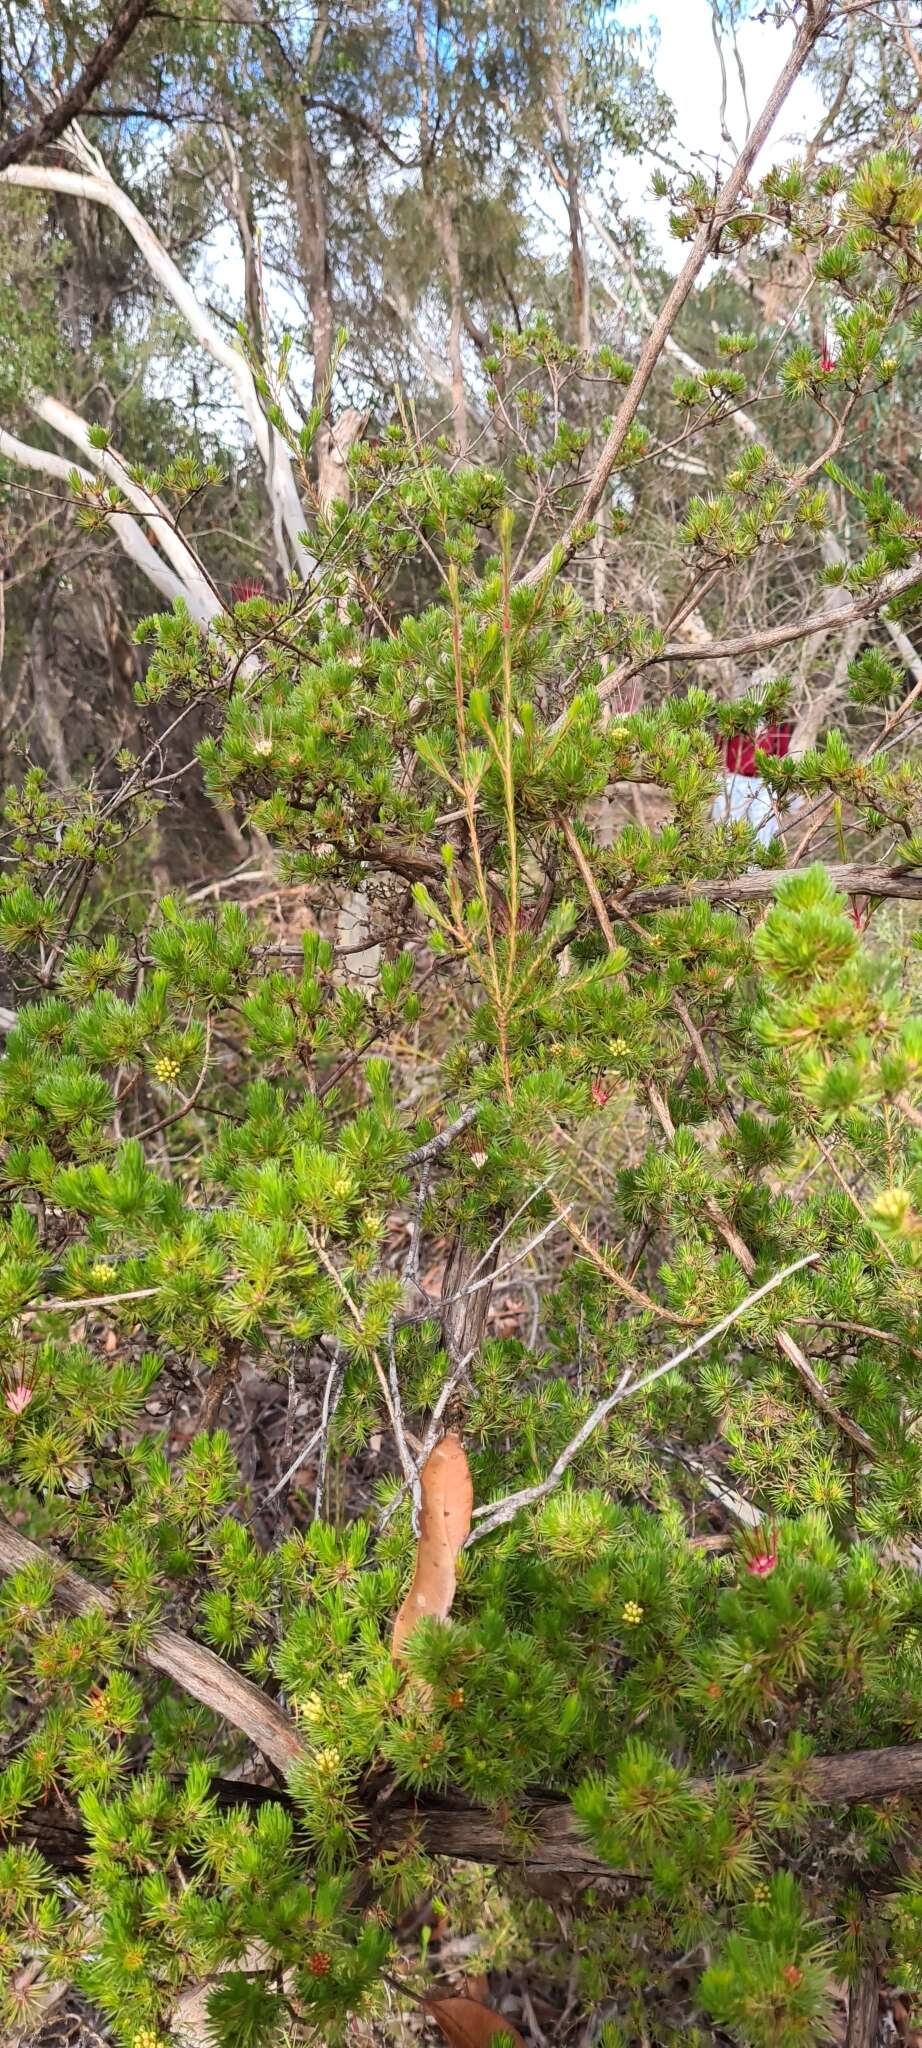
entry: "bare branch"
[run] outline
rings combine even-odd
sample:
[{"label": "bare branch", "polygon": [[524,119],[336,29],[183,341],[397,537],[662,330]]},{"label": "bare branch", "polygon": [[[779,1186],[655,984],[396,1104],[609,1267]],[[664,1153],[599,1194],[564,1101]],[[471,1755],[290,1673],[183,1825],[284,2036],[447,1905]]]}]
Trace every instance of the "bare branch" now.
[{"label": "bare branch", "polygon": [[[832,0],[816,0],[807,11],[786,62],[728,178],[717,196],[709,218],[701,224],[688,256],[645,343],[636,368],[579,505],[570,520],[560,543],[566,560],[571,555],[585,526],[593,519],[670,332],[703,267],[718,245],[720,234],[735,211],[751,171],[789,93],[829,19]],[[553,556],[546,554],[524,580],[535,583],[546,574]]]},{"label": "bare branch", "polygon": [[281,1477],[263,1497],[262,1504],[265,1508],[286,1490],[292,1478],[318,1445],[321,1453],[318,1465],[315,1511],[317,1515],[321,1512],[326,1463],[328,1430],[337,1406],[344,1378],[345,1368],[341,1361],[340,1347],[337,1343],[334,1357],[326,1378],[320,1423]]},{"label": "bare branch", "polygon": [[554,1491],[568,1469],[588,1441],[619,1404],[644,1392],[667,1373],[676,1369],[726,1332],[752,1307],[797,1273],[818,1260],[820,1254],[814,1251],[785,1267],[748,1295],[731,1311],[696,1339],[636,1381],[621,1380],[612,1393],[599,1402],[558,1456],[544,1480],[506,1496],[499,1501],[474,1510],[474,1518],[480,1523],[467,1539],[467,1547],[511,1520],[521,1508],[533,1506]]},{"label": "bare branch", "polygon": [[448,1149],[456,1137],[463,1133],[475,1120],[479,1112],[480,1105],[470,1105],[449,1125],[407,1155],[401,1163],[403,1169],[425,1163],[439,1156]]},{"label": "bare branch", "polygon": [[[617,262],[626,268],[643,317],[653,321],[654,312],[630,250],[620,245],[605,224],[586,206],[586,216],[596,233]],[[922,660],[909,637],[897,621],[884,615],[881,621],[901,661],[916,682],[922,681]],[[728,421],[749,440],[762,445],[772,454],[771,444],[752,412],[739,405],[734,405],[727,415]],[[845,550],[835,534],[826,529],[820,537],[820,552],[825,566],[841,568],[848,564]],[[695,376],[703,376],[705,366],[670,334],[664,344],[664,350]],[[827,623],[832,630],[842,623],[842,611],[848,601],[841,587],[830,586],[826,598]],[[846,85],[850,71],[843,73],[843,81]]]},{"label": "bare branch", "polygon": [[20,1313],[19,1320],[25,1320],[39,1313],[48,1313],[63,1310],[73,1313],[119,1305],[124,1302],[149,1299],[158,1295],[163,1291],[160,1285],[89,1297],[49,1297],[33,1301]]},{"label": "bare branch", "polygon": [[896,10],[901,30],[902,39],[920,85],[922,85],[922,55],[912,36],[910,23],[902,0],[896,0]]},{"label": "bare branch", "polygon": [[[915,555],[905,569],[892,572],[877,583],[873,591],[839,607],[833,612],[827,607],[781,625],[724,639],[697,643],[669,642],[656,653],[630,665],[630,674],[671,661],[686,663],[735,660],[741,657],[790,644],[810,636],[846,626],[852,621],[872,616],[922,577],[922,552]],[[609,693],[624,681],[624,674],[620,671],[606,679]],[[913,661],[919,661],[913,649]]]},{"label": "bare branch", "polygon": [[321,1414],[319,1456],[318,1460],[315,1499],[315,1518],[319,1518],[323,1510],[330,1430],[345,1385],[345,1365],[341,1362],[338,1348],[326,1380]]},{"label": "bare branch", "polygon": [[[641,916],[701,899],[713,902],[770,898],[776,893],[779,883],[791,869],[764,869],[716,880],[692,880],[633,889],[618,897],[612,906],[616,915],[622,910]],[[833,884],[847,893],[913,901],[922,900],[922,869],[890,870],[870,864],[825,864],[827,875]]]},{"label": "bare branch", "polygon": [[70,90],[43,117],[0,144],[0,171],[22,162],[31,154],[57,141],[84,109],[93,93],[111,71],[118,57],[153,4],[153,0],[124,0],[107,35],[99,45]]},{"label": "bare branch", "polygon": [[150,491],[133,482],[129,474],[127,462],[111,448],[99,449],[92,444],[87,423],[63,401],[41,393],[30,393],[29,402],[35,417],[67,439],[117,488],[121,495],[146,520],[154,522],[162,548],[182,581],[183,593],[192,615],[200,626],[206,626],[224,610],[222,600],[204,570],[192,546],[179,531],[164,504]]}]

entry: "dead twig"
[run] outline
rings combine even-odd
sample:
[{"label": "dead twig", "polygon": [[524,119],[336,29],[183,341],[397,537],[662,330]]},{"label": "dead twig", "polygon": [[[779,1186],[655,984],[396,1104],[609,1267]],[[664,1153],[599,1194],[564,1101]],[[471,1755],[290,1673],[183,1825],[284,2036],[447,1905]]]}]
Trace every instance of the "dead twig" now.
[{"label": "dead twig", "polygon": [[719,1338],[751,1308],[797,1273],[817,1262],[820,1253],[812,1252],[782,1269],[747,1296],[707,1331],[637,1380],[629,1381],[623,1377],[612,1393],[600,1400],[558,1456],[544,1480],[506,1496],[501,1500],[474,1510],[474,1519],[480,1524],[467,1539],[470,1546],[512,1519],[522,1508],[534,1506],[554,1491],[581,1450],[619,1404],[646,1391],[667,1373],[676,1369]]}]

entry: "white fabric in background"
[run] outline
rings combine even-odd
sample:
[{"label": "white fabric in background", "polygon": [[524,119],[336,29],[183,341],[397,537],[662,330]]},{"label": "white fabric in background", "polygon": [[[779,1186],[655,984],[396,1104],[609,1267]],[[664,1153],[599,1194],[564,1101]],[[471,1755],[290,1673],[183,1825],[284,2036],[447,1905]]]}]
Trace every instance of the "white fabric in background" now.
[{"label": "white fabric in background", "polygon": [[771,793],[761,778],[735,773],[725,775],[724,787],[715,799],[711,815],[715,823],[745,821],[754,830],[759,843],[764,846],[770,843],[777,831],[775,808]]}]

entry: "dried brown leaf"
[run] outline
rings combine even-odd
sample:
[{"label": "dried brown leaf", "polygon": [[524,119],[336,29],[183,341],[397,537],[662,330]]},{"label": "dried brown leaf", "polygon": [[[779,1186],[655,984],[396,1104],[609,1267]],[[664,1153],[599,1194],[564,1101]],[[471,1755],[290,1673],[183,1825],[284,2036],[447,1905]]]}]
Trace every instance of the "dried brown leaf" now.
[{"label": "dried brown leaf", "polygon": [[438,2026],[451,2048],[484,2048],[499,2035],[506,2035],[517,2048],[526,2048],[522,2037],[510,2021],[489,2007],[466,1997],[425,2000],[425,2010]]},{"label": "dried brown leaf", "polygon": [[398,1659],[417,1621],[426,1616],[444,1620],[451,1611],[456,1585],[456,1557],[470,1530],[473,1502],[473,1489],[465,1451],[458,1435],[450,1432],[432,1451],[421,1473],[421,1503],[420,1532],[413,1582],[397,1614],[392,1632],[391,1655]]}]

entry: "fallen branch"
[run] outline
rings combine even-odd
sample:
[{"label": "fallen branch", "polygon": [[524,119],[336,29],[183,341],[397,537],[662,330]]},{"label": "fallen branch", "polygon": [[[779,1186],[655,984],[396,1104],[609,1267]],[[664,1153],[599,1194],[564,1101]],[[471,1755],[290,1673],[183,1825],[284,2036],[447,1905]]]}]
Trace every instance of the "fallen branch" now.
[{"label": "fallen branch", "polygon": [[[417,1802],[389,1788],[385,1796],[367,1795],[368,1835],[377,1843],[415,1829],[430,1852],[483,1863],[619,1877],[588,1847],[573,1807],[566,1800],[538,1795],[523,1798],[516,1815],[516,1834],[511,1836],[499,1818],[478,1807],[427,1797]],[[211,1651],[174,1630],[157,1627],[137,1653],[138,1658],[233,1725],[282,1771],[307,1754],[307,1743],[284,1710]],[[817,1803],[846,1804],[922,1792],[922,1741],[905,1745],[810,1758],[802,1767],[803,1788]],[[70,1613],[117,1612],[114,1599],[0,1518],[0,1576],[37,1564],[52,1566],[57,1601]],[[16,1830],[20,1838],[34,1840],[56,1867],[74,1868],[85,1851],[85,1838],[75,1818],[44,1806],[26,1817]],[[213,1782],[218,1798],[227,1805],[258,1805],[270,1800],[291,1803],[285,1791],[219,1778]]]},{"label": "fallen branch", "polygon": [[[139,1660],[170,1678],[176,1685],[241,1731],[278,1769],[285,1770],[306,1754],[306,1746],[290,1717],[260,1689],[208,1649],[169,1627],[155,1626],[138,1651]],[[98,1587],[18,1531],[6,1520],[0,1517],[0,1575],[8,1575],[30,1565],[51,1565],[55,1580],[55,1598],[72,1615],[100,1611],[114,1618],[118,1610],[113,1594]]]},{"label": "fallen branch", "polygon": [[[793,869],[760,869],[736,877],[669,883],[631,890],[611,901],[616,916],[623,909],[634,915],[651,914],[662,909],[681,906],[697,899],[716,902],[773,897],[783,877]],[[858,864],[823,864],[832,884],[847,893],[907,900],[922,900],[922,869],[891,870],[881,867]]]},{"label": "fallen branch", "polygon": [[[368,1846],[374,1850],[414,1834],[428,1853],[479,1864],[572,1875],[592,1880],[603,1878],[623,1887],[639,1887],[644,1880],[634,1871],[614,1869],[599,1856],[585,1839],[581,1823],[568,1800],[539,1795],[522,1797],[516,1809],[514,1830],[481,1807],[426,1795],[414,1801],[404,1793],[389,1791],[385,1797],[366,1799]],[[803,1767],[802,1784],[816,1803],[837,1806],[922,1793],[922,1743],[812,1758]],[[87,1850],[86,1834],[78,1817],[44,1804],[29,1811],[16,1826],[17,1839],[35,1844],[54,1868],[65,1872],[79,1869]],[[216,1777],[209,1786],[220,1807],[256,1810],[270,1801],[294,1812],[294,1804],[287,1790]],[[699,1790],[710,1791],[710,1780],[695,1781]]]},{"label": "fallen branch", "polygon": [[849,1991],[848,2017],[846,2039],[846,2048],[874,2048],[878,2038],[879,2004],[878,1970],[876,1961],[871,1957],[862,1962]]}]

